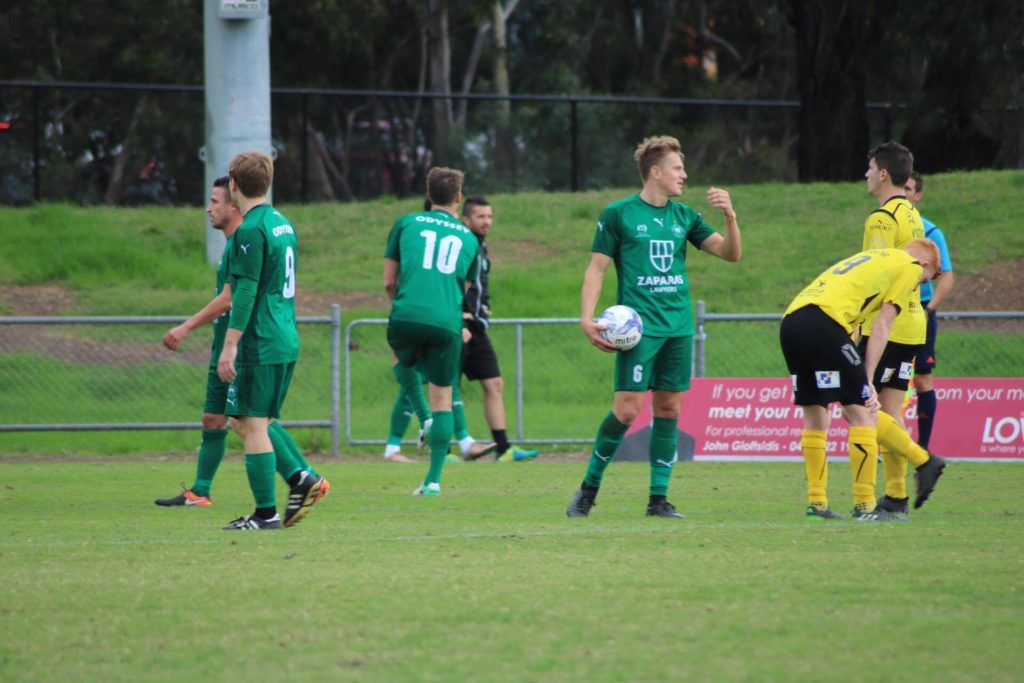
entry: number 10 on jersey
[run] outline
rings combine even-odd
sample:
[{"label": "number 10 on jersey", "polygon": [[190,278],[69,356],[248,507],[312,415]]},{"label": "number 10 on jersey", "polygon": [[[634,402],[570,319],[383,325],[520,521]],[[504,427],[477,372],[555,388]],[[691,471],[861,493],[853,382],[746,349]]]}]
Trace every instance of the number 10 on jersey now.
[{"label": "number 10 on jersey", "polygon": [[455,271],[462,245],[461,239],[454,235],[447,235],[438,242],[436,230],[423,230],[420,234],[425,240],[424,253],[422,267],[428,270],[435,269],[444,274],[450,274]]}]

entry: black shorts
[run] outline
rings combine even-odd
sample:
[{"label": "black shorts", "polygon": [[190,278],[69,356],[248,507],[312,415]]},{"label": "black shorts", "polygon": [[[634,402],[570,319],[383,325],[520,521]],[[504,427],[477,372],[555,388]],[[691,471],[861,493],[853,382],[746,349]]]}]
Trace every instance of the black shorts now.
[{"label": "black shorts", "polygon": [[935,346],[937,331],[937,324],[936,311],[925,308],[927,315],[927,324],[926,341],[924,345],[919,347],[915,359],[914,374],[925,375],[931,374],[936,364],[935,353]]},{"label": "black shorts", "polygon": [[[887,388],[903,391],[907,391],[913,372],[915,355],[922,345],[910,345],[893,342],[888,342],[879,361],[872,381],[877,391]],[[862,337],[858,349],[861,354],[865,353],[868,337]]]},{"label": "black shorts", "polygon": [[469,342],[463,345],[462,354],[462,371],[469,380],[483,380],[501,377],[497,356],[492,344],[488,336],[486,327],[475,321],[470,321],[466,323],[472,336]]},{"label": "black shorts", "polygon": [[780,329],[780,343],[793,382],[794,404],[802,406],[817,405],[825,407],[834,402],[844,405],[864,405],[870,394],[864,363],[850,336],[845,329],[816,306],[811,305],[784,316]]}]

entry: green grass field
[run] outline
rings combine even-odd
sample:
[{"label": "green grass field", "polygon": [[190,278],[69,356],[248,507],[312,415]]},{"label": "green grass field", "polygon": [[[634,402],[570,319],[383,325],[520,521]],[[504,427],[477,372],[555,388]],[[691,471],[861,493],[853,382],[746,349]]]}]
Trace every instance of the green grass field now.
[{"label": "green grass field", "polygon": [[[563,511],[583,472],[583,461],[448,465],[439,499],[412,498],[425,466],[327,460],[315,463],[335,486],[299,526],[280,532],[228,533],[218,527],[252,507],[239,458],[228,458],[219,473],[211,509],[163,509],[151,503],[192,477],[192,460],[34,462],[0,459],[0,633],[0,678],[7,683],[54,681],[289,681],[532,681],[785,680],[1014,681],[1024,667],[1024,469],[1014,465],[952,464],[930,503],[903,525],[809,522],[802,517],[803,473],[799,464],[682,463],[676,467],[671,498],[689,518],[679,521],[644,518],[647,466],[623,463],[611,467],[591,518],[568,520]],[[846,511],[850,504],[848,464],[834,463],[831,486],[833,507]]]}]

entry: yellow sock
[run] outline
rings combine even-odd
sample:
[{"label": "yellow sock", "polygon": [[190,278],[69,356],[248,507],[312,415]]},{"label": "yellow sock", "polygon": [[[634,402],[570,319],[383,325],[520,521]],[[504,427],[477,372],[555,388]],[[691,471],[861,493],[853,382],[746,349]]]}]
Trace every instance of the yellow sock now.
[{"label": "yellow sock", "polygon": [[827,507],[827,487],[828,473],[826,455],[826,432],[806,429],[802,431],[801,446],[805,464],[805,470],[807,482],[807,494],[809,504],[823,507]]},{"label": "yellow sock", "polygon": [[876,431],[875,427],[851,426],[849,430],[849,455],[853,478],[853,494],[855,507],[863,505],[868,510],[874,509],[875,503],[875,484],[877,471],[878,444]]},{"label": "yellow sock", "polygon": [[895,454],[886,448],[881,448],[880,451],[884,467],[885,477],[885,491],[887,495],[893,498],[907,498],[906,483],[907,460],[905,457]]},{"label": "yellow sock", "polygon": [[879,410],[877,424],[878,442],[882,447],[902,456],[916,467],[923,465],[929,458],[927,451],[914,443],[909,434],[889,415]]}]

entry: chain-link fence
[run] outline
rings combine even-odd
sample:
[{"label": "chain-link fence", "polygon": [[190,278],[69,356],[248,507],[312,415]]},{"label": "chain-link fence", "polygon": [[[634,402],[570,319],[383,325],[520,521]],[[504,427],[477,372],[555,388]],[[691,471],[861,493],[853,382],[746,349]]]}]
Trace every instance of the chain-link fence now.
[{"label": "chain-link fence", "polygon": [[[506,417],[510,437],[521,443],[590,443],[598,420],[609,410],[612,394],[614,356],[596,351],[583,341],[576,318],[551,319],[493,319],[488,332],[499,359],[505,386]],[[937,375],[952,377],[1024,377],[1024,312],[939,312],[940,328],[937,345]],[[694,377],[780,377],[788,374],[778,341],[779,314],[705,314],[703,302],[697,302],[697,331],[694,342]],[[386,319],[353,320],[346,325],[345,392],[346,417],[345,438],[349,444],[384,444],[388,426],[387,419],[398,390],[391,371],[392,357],[385,338]],[[484,439],[490,433],[483,416],[483,397],[479,383],[463,380],[461,387],[470,433]]]},{"label": "chain-link fence", "polygon": [[[160,345],[165,331],[182,320],[177,317],[60,317],[52,318],[0,318],[0,433],[198,429],[204,397],[211,331],[209,325],[193,332],[181,352],[171,353]],[[610,408],[614,355],[597,352],[582,340],[577,318],[493,319],[489,334],[501,363],[509,437],[521,443],[564,444],[589,443],[598,420]],[[354,320],[346,324],[342,348],[340,311],[335,307],[331,316],[299,318],[302,352],[286,405],[283,424],[330,431],[332,454],[338,454],[342,427],[346,445],[384,444],[397,387],[391,371],[392,357],[386,342],[385,319]],[[945,377],[1024,377],[1024,312],[940,312],[936,374]],[[695,377],[779,377],[787,373],[778,342],[778,314],[705,314],[703,302],[697,302],[697,329],[694,352]],[[478,382],[461,382],[470,433],[485,439],[490,432],[483,415],[483,394]]]},{"label": "chain-link fence", "polygon": [[[0,432],[94,431],[199,429],[204,402],[213,326],[204,326],[191,333],[179,352],[170,352],[161,345],[167,329],[182,322],[181,317],[102,317],[0,317]],[[301,340],[301,361],[297,366],[281,422],[289,426],[331,429],[331,453],[339,453],[340,394],[340,307],[334,306],[330,316],[298,318]]]},{"label": "chain-link fence", "polygon": [[[770,100],[466,93],[445,95],[436,93],[275,87],[271,91],[272,143],[276,154],[275,203],[421,195],[426,171],[433,165],[455,166],[469,172],[479,193],[593,189],[633,185],[636,171],[620,160],[630,157],[637,142],[654,130],[676,131],[686,142],[687,163],[702,169],[702,182],[732,184],[796,179],[800,101]],[[206,194],[199,152],[204,145],[203,86],[179,84],[91,83],[0,80],[0,204],[59,201],[121,205],[201,203]],[[994,168],[1019,167],[1021,116],[1016,108],[982,109],[975,114],[1001,147],[994,157]],[[911,117],[910,104],[868,101],[866,111],[874,140],[898,139]],[[449,102],[459,111],[460,125],[444,127],[443,135],[434,124],[432,103],[439,98]],[[508,107],[508,128],[496,127]]]}]

